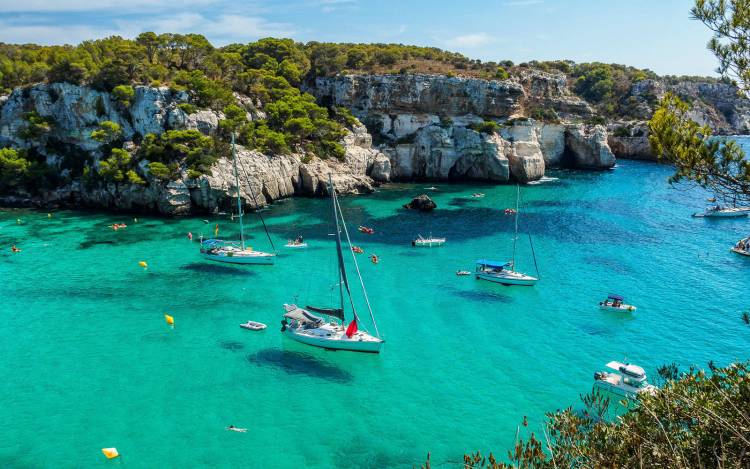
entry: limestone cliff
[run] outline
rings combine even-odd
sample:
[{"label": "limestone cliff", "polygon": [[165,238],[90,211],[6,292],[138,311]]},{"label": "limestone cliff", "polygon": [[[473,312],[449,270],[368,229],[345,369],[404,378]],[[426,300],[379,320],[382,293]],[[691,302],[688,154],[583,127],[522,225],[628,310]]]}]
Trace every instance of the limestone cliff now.
[{"label": "limestone cliff", "polygon": [[[390,161],[393,177],[399,179],[421,178],[443,180],[467,179],[526,182],[542,178],[547,166],[558,166],[569,163],[590,169],[604,169],[614,166],[614,158],[608,150],[605,129],[599,128],[595,137],[584,141],[593,148],[586,148],[581,144],[570,146],[566,134],[579,131],[572,125],[542,123],[526,118],[535,109],[552,110],[559,117],[572,121],[581,121],[593,115],[589,105],[568,91],[565,76],[533,71],[508,80],[496,81],[435,75],[342,75],[317,79],[314,85],[308,89],[322,104],[348,107],[371,131]],[[475,130],[485,121],[495,122],[500,130],[490,133],[481,133]],[[573,158],[562,158],[567,151]]]},{"label": "limestone cliff", "polygon": [[[0,102],[0,146],[30,149],[45,156],[48,164],[59,171],[65,181],[70,159],[91,158],[95,164],[101,157],[101,143],[89,137],[100,121],[108,120],[121,125],[126,148],[133,150],[141,138],[148,133],[160,133],[170,129],[195,129],[207,135],[215,134],[223,114],[202,109],[189,115],[178,106],[189,101],[185,92],[174,92],[166,88],[136,87],[134,101],[126,107],[117,102],[108,94],[86,87],[62,83],[37,85],[17,90]],[[343,162],[314,159],[308,161],[302,154],[280,155],[267,155],[238,146],[238,160],[242,178],[240,193],[247,206],[256,208],[277,199],[294,195],[318,195],[324,193],[328,173],[333,173],[339,189],[345,193],[370,193],[376,183],[366,175],[372,172],[375,179],[383,181],[390,178],[389,161],[383,154],[372,148],[370,136],[362,125],[355,125],[342,142],[347,153]],[[163,182],[149,176],[144,160],[140,165],[146,175],[147,185],[119,183],[86,185],[80,179],[64,182],[59,188],[41,193],[41,198],[33,198],[27,193],[4,198],[6,203],[31,203],[49,205],[90,206],[122,210],[146,210],[171,215],[179,215],[199,211],[213,212],[228,208],[236,191],[231,162],[222,158],[211,168],[211,173],[190,179],[184,169],[175,181]],[[33,139],[22,138],[20,130],[25,124],[24,115],[32,111],[52,122],[49,131]],[[253,107],[247,106],[250,119],[255,117]]]}]

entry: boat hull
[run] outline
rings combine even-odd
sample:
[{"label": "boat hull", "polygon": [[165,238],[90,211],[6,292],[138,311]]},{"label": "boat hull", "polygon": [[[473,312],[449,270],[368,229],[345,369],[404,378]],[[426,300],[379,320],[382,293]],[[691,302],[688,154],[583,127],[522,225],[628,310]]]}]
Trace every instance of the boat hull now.
[{"label": "boat hull", "polygon": [[274,264],[275,255],[266,253],[259,253],[259,255],[245,256],[247,255],[232,255],[220,254],[200,253],[205,259],[217,262],[248,265],[270,265]]},{"label": "boat hull", "polygon": [[359,340],[338,338],[333,339],[322,337],[316,337],[306,334],[299,333],[293,328],[288,327],[282,332],[289,338],[303,344],[331,350],[338,350],[369,353],[380,353],[383,342],[382,340]]},{"label": "boat hull", "polygon": [[731,251],[739,255],[746,256],[750,257],[750,251],[747,251],[736,248],[732,248]]},{"label": "boat hull", "polygon": [[524,286],[533,286],[539,280],[533,277],[524,275],[516,276],[506,276],[491,274],[489,273],[477,272],[476,277],[477,279],[505,285]]},{"label": "boat hull", "polygon": [[442,246],[445,242],[445,240],[441,240],[437,241],[413,241],[412,243],[413,247],[433,247]]},{"label": "boat hull", "polygon": [[619,307],[600,305],[599,307],[600,309],[605,311],[622,312],[634,312],[638,309],[636,307],[631,305],[624,304]]},{"label": "boat hull", "polygon": [[697,213],[693,215],[694,217],[715,218],[729,218],[746,217],[750,213],[750,209],[727,209],[729,210],[709,211],[701,213]]}]

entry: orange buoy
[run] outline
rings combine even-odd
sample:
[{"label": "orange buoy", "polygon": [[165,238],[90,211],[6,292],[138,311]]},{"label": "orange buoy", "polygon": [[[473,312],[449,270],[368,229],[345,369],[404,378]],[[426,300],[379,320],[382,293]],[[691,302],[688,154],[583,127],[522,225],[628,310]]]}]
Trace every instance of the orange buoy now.
[{"label": "orange buoy", "polygon": [[117,449],[113,447],[111,448],[102,448],[102,453],[109,459],[111,459],[119,457],[119,453]]},{"label": "orange buoy", "polygon": [[143,267],[145,269],[149,268],[148,267],[148,265],[146,261],[140,261],[139,264],[139,266]]},{"label": "orange buoy", "polygon": [[174,318],[171,316],[167,314],[164,315],[164,316],[167,323],[168,324],[172,326],[174,325]]}]

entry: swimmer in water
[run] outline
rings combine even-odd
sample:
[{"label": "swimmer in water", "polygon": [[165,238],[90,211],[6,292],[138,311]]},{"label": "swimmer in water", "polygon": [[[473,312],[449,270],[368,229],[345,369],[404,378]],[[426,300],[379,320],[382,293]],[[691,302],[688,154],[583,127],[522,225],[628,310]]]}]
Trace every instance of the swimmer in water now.
[{"label": "swimmer in water", "polygon": [[232,425],[230,425],[225,429],[228,430],[242,433],[246,433],[247,431],[247,429],[243,428],[239,428]]}]

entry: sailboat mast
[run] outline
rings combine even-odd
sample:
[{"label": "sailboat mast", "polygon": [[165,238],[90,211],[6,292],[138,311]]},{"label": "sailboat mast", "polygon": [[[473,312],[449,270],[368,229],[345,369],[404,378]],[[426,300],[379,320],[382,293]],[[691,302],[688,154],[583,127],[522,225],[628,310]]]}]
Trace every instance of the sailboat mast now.
[{"label": "sailboat mast", "polygon": [[244,229],[243,222],[243,215],[242,204],[240,194],[240,185],[238,172],[237,165],[237,160],[235,146],[235,137],[234,132],[232,132],[231,139],[231,144],[233,164],[234,173],[236,185],[237,197],[237,204],[239,219],[240,230],[241,246],[244,251],[245,249]]},{"label": "sailboat mast", "polygon": [[[340,288],[345,289],[351,306],[354,318],[357,319],[356,309],[352,297],[349,285],[344,262],[341,242],[338,206],[335,189],[332,180],[331,174],[329,174],[329,187],[331,191],[331,198],[333,206],[333,212],[335,223],[335,231],[337,254],[339,268]],[[343,290],[341,292],[341,305],[342,311],[344,305]]]},{"label": "sailboat mast", "polygon": [[519,204],[520,190],[520,186],[517,185],[517,193],[515,213],[515,223],[513,243],[512,265],[512,269],[515,270],[516,247],[518,234],[518,212]]}]

